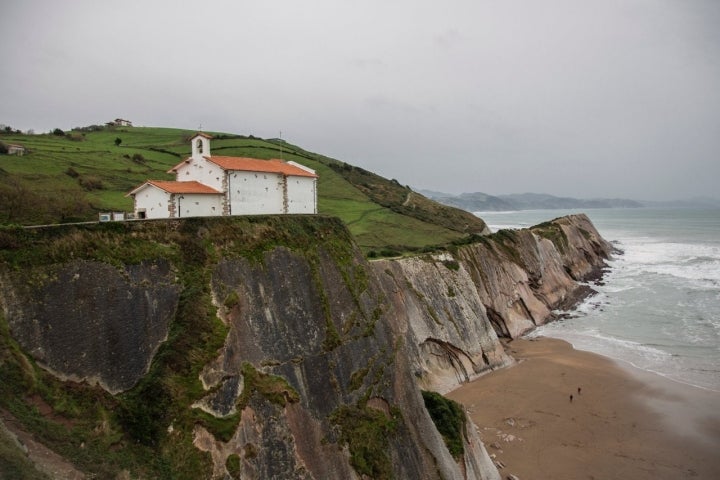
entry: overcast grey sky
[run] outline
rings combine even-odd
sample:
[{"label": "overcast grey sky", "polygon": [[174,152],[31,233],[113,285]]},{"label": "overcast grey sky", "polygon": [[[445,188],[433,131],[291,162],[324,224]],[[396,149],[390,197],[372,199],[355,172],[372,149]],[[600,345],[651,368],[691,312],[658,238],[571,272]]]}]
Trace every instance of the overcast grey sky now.
[{"label": "overcast grey sky", "polygon": [[703,195],[720,198],[720,1],[714,0],[339,0],[215,1],[186,4],[177,1],[3,0],[0,4],[0,123],[40,132],[104,122],[121,116],[140,126],[162,126],[278,137],[311,150],[360,166],[414,187],[455,193],[481,191],[489,194],[535,192],[581,197],[621,197],[641,199],[670,199]]}]

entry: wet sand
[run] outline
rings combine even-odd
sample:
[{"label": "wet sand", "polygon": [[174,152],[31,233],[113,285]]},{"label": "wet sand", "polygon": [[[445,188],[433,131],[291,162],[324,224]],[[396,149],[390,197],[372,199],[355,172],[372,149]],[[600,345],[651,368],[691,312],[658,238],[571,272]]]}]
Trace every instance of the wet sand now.
[{"label": "wet sand", "polygon": [[486,375],[445,395],[463,404],[469,412],[489,453],[504,468],[499,469],[502,479],[513,473],[521,480],[634,479],[720,479],[720,394],[681,384],[657,375],[641,371],[592,353],[574,350],[570,344],[556,339],[541,338],[532,340],[515,340],[507,346],[518,364]]}]

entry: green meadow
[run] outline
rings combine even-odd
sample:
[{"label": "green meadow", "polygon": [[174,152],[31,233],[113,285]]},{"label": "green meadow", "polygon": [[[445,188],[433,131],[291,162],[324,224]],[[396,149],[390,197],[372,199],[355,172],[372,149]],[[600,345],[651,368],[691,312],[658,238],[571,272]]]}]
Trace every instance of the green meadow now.
[{"label": "green meadow", "polygon": [[[69,131],[35,135],[0,133],[1,144],[21,144],[28,150],[24,156],[0,154],[0,224],[27,225],[97,220],[99,212],[110,211],[132,212],[132,198],[127,196],[128,192],[148,179],[171,180],[175,176],[166,172],[190,154],[189,138],[195,131],[167,128],[143,127],[104,127],[92,126]],[[241,156],[263,159],[278,158],[295,161],[316,170],[318,174],[318,208],[321,215],[337,216],[347,225],[359,245],[368,253],[412,251],[457,240],[483,229],[484,223],[470,213],[437,204],[415,193],[395,180],[389,180],[341,161],[308,151],[279,139],[268,139],[208,131],[213,137],[211,150],[214,155]]]}]

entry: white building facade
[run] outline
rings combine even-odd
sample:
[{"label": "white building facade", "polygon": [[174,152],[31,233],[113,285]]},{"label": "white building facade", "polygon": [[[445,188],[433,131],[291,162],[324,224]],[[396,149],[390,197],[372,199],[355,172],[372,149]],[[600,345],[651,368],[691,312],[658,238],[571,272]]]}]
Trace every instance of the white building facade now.
[{"label": "white building facade", "polygon": [[178,218],[200,216],[212,216],[221,215],[223,207],[222,193],[209,187],[194,181],[186,182],[175,182],[147,181],[129,194],[135,198],[135,218],[155,219],[160,218]]},{"label": "white building facade", "polygon": [[317,176],[315,171],[297,163],[278,160],[262,160],[243,157],[211,156],[210,136],[199,132],[191,139],[192,155],[169,171],[176,174],[176,182],[148,181],[127,194],[133,197],[136,218],[179,218],[191,216],[213,216],[275,214],[317,214]]},{"label": "white building facade", "polygon": [[22,145],[12,144],[7,144],[7,154],[9,155],[13,155],[22,156],[25,154],[26,150]]}]

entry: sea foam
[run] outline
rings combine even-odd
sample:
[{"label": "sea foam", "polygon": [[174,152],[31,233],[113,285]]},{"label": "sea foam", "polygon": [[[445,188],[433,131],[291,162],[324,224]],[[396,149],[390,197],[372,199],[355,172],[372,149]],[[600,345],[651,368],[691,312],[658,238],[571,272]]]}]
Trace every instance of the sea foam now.
[{"label": "sea foam", "polygon": [[[600,284],[589,285],[599,293],[587,299],[570,312],[562,312],[562,320],[538,328],[533,334],[561,338],[578,348],[595,352],[683,383],[720,391],[720,220],[720,210],[695,211],[648,209],[605,209],[586,212],[602,236],[625,252],[609,261],[610,269]],[[491,228],[532,225],[561,216],[563,212],[554,211],[534,212],[496,215],[488,219]]]}]

